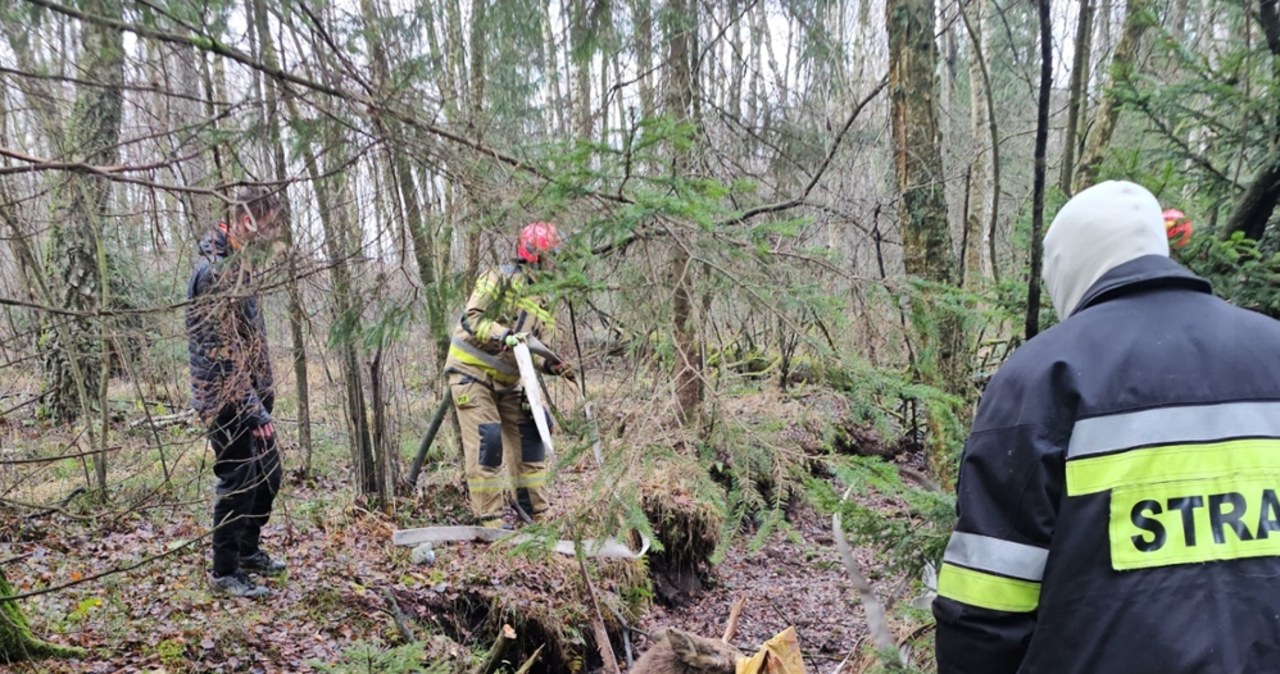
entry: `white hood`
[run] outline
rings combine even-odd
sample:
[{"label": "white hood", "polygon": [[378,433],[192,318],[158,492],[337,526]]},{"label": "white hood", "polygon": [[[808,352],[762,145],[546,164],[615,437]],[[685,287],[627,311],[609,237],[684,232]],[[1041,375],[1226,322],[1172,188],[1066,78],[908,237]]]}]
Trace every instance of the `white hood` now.
[{"label": "white hood", "polygon": [[1124,263],[1146,255],[1169,256],[1169,246],[1159,202],[1148,190],[1134,183],[1123,181],[1107,181],[1084,190],[1068,201],[1056,215],[1044,239],[1044,281],[1060,319],[1065,319],[1075,310],[1086,291],[1107,272]]}]

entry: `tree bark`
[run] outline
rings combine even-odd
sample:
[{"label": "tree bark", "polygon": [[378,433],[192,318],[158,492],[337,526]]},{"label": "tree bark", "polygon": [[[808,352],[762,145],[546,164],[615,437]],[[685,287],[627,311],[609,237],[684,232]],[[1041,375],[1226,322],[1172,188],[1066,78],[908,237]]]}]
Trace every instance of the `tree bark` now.
[{"label": "tree bark", "polygon": [[[690,252],[681,241],[675,241],[669,269],[673,295],[672,308],[676,360],[674,377],[679,419],[684,425],[700,425],[703,399],[702,358],[695,326],[692,281],[693,268]],[[666,113],[678,122],[688,121],[692,112],[694,77],[691,67],[691,32],[696,29],[687,23],[690,9],[686,0],[670,0],[664,11],[670,73],[665,103]],[[692,150],[677,150],[672,169],[678,178],[689,175],[692,165]]]},{"label": "tree bark", "polygon": [[1250,239],[1259,240],[1263,237],[1266,227],[1280,200],[1280,150],[1271,155],[1237,202],[1223,229],[1223,235],[1228,238],[1238,231]]},{"label": "tree bark", "polygon": [[[986,46],[984,38],[986,32],[987,0],[976,0],[974,9],[975,21],[968,18],[968,8],[961,7],[961,19],[971,39],[972,55],[970,59],[971,127],[975,156],[971,164],[968,197],[969,207],[965,225],[962,280],[965,288],[975,290],[980,286],[985,269],[982,264],[984,247],[989,250],[987,262],[992,277],[998,280],[995,256],[995,226],[999,211],[999,155],[998,134],[991,91],[990,76],[985,58]],[[990,226],[986,228],[984,215],[988,193],[991,199]]]},{"label": "tree bark", "polygon": [[1039,330],[1040,294],[1040,279],[1043,254],[1042,239],[1047,164],[1046,159],[1052,78],[1052,28],[1050,24],[1050,0],[1038,0],[1040,37],[1041,69],[1034,157],[1035,165],[1033,183],[1033,203],[1031,233],[1030,270],[1028,282],[1028,295],[1025,330],[1027,340],[1035,337]]},{"label": "tree bark", "polygon": [[[1280,112],[1273,120],[1272,139],[1272,152],[1236,204],[1223,229],[1223,235],[1228,238],[1238,231],[1255,240],[1261,239],[1280,199]],[[1280,3],[1275,0],[1260,0],[1257,18],[1261,25],[1273,60],[1273,71],[1277,85],[1280,86]]]},{"label": "tree bark", "polygon": [[[933,284],[954,285],[955,263],[948,218],[935,96],[938,56],[934,35],[934,0],[888,0],[886,10],[889,44],[889,77],[892,141],[896,180],[901,197],[898,204],[906,274]],[[924,285],[911,300],[912,326],[916,341],[914,367],[917,380],[961,395],[966,389],[965,356],[961,318],[957,311],[940,308],[934,288]],[[930,466],[938,475],[948,473],[948,448],[937,418],[930,414],[927,453]]]},{"label": "tree bark", "polygon": [[[46,275],[59,279],[61,307],[88,313],[100,309],[104,291],[105,242],[102,222],[109,209],[112,182],[102,177],[69,172],[57,190],[50,241],[52,245],[46,260]],[[87,84],[80,84],[59,152],[64,159],[102,166],[117,163],[124,69],[123,33],[88,21],[81,28],[81,47],[78,68]],[[88,410],[101,385],[102,342],[103,326],[84,317],[68,320],[48,319],[40,339],[40,350],[46,354],[45,367],[46,403],[55,421],[69,424]],[[117,0],[92,0],[86,8],[98,15],[119,18],[122,10]],[[100,488],[105,489],[105,463],[97,463]],[[99,454],[94,461],[106,461]]]},{"label": "tree bark", "polygon": [[1118,122],[1120,110],[1119,91],[1121,87],[1127,86],[1137,64],[1137,56],[1143,35],[1152,22],[1152,0],[1129,0],[1120,38],[1111,62],[1109,82],[1079,164],[1076,175],[1075,192],[1081,191],[1095,184],[1106,151],[1109,146]]},{"label": "tree bark", "polygon": [[[439,281],[435,261],[436,251],[435,240],[428,229],[422,201],[415,185],[412,163],[396,137],[403,129],[392,122],[387,122],[374,117],[372,121],[379,134],[386,141],[389,173],[398,193],[400,207],[398,211],[404,217],[404,227],[408,231],[418,269],[418,276],[426,298],[425,303],[431,337],[435,342],[437,361],[442,366],[447,352],[449,337],[445,314],[446,292]],[[365,35],[369,45],[376,85],[384,98],[393,96],[397,93],[390,90],[390,64],[385,48],[381,25],[373,0],[362,0],[361,5],[366,21]],[[478,123],[483,108],[484,84],[472,82],[471,118]],[[482,44],[476,44],[473,30],[472,72],[480,72],[483,80],[484,62]],[[474,0],[473,11],[483,11],[483,1]]]},{"label": "tree bark", "polygon": [[[469,50],[470,64],[470,87],[469,91],[470,113],[468,122],[479,134],[484,127],[482,119],[485,90],[486,56],[486,0],[471,0],[471,26]],[[382,58],[385,69],[385,54]]]},{"label": "tree bark", "polygon": [[594,52],[588,43],[590,36],[588,9],[586,0],[572,0],[571,32],[571,62],[574,69],[576,82],[574,103],[576,121],[575,130],[577,137],[584,140],[591,140],[593,132],[591,100],[591,68]]},{"label": "tree bark", "polygon": [[[304,456],[303,475],[310,474],[312,467],[311,419],[308,368],[303,325],[306,316],[298,280],[298,255],[295,246],[292,217],[285,216],[282,223],[282,238],[288,252],[286,290],[288,297],[288,318],[291,340],[291,358],[294,374],[299,418],[298,433],[299,444]],[[269,134],[270,162],[274,169],[275,179],[281,186],[282,203],[286,214],[292,214],[292,209],[286,184],[288,179],[279,112],[279,88],[274,79],[264,76],[261,79],[266,107],[266,128]],[[279,61],[270,30],[265,0],[253,0],[253,11],[263,60],[270,67],[279,68]]]},{"label": "tree bark", "polygon": [[[340,353],[342,379],[345,391],[344,399],[355,485],[366,495],[380,494],[378,463],[375,458],[365,400],[362,371],[356,345],[362,326],[361,305],[345,258],[355,253],[348,241],[348,224],[354,220],[350,211],[348,178],[340,166],[344,144],[343,129],[331,122],[323,125],[327,133],[325,163],[322,168],[310,141],[302,144],[304,163],[314,189],[325,240],[324,246],[331,265],[330,274],[333,283],[332,306],[334,322],[332,339]],[[285,99],[292,117],[299,122],[303,121],[293,100]]]},{"label": "tree bark", "polygon": [[1085,104],[1085,86],[1088,78],[1090,45],[1092,33],[1093,0],[1081,0],[1076,33],[1075,48],[1069,86],[1070,92],[1066,126],[1063,136],[1062,160],[1059,181],[1059,188],[1064,195],[1069,197],[1072,193],[1072,177],[1074,173],[1075,154],[1078,142],[1079,127]]}]

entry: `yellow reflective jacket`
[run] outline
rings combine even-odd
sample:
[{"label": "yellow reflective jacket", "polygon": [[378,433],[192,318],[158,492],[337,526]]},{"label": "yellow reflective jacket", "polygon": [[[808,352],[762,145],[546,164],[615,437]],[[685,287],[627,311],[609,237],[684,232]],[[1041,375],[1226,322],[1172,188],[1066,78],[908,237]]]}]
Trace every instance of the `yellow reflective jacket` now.
[{"label": "yellow reflective jacket", "polygon": [[499,384],[512,385],[519,382],[519,371],[514,355],[503,341],[508,333],[528,333],[545,342],[554,330],[554,316],[547,310],[544,298],[527,292],[532,281],[523,265],[505,264],[480,277],[455,327],[446,364],[446,372],[457,372],[481,378],[489,377]]}]

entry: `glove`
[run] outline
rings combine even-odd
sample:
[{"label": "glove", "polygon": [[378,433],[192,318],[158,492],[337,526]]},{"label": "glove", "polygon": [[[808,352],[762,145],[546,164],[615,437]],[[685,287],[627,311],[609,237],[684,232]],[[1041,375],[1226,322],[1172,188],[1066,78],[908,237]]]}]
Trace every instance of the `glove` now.
[{"label": "glove", "polygon": [[519,333],[508,331],[504,337],[503,341],[507,347],[514,347],[518,344],[526,342],[529,334],[521,332]]},{"label": "glove", "polygon": [[550,364],[548,369],[550,373],[560,377],[570,382],[576,383],[576,375],[571,365],[565,361],[561,361]]}]

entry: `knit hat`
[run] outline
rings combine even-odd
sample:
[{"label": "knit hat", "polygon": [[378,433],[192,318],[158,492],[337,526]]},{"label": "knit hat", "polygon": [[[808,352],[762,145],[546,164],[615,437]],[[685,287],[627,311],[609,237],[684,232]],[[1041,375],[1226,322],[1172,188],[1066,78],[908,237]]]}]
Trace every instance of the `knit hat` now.
[{"label": "knit hat", "polygon": [[1140,185],[1125,181],[1106,181],[1080,192],[1067,202],[1055,217],[1044,239],[1044,281],[1058,315],[1064,319],[1072,314],[1087,290],[1107,272],[1124,263],[1146,255],[1169,256],[1169,246],[1161,208],[1155,196]]}]

